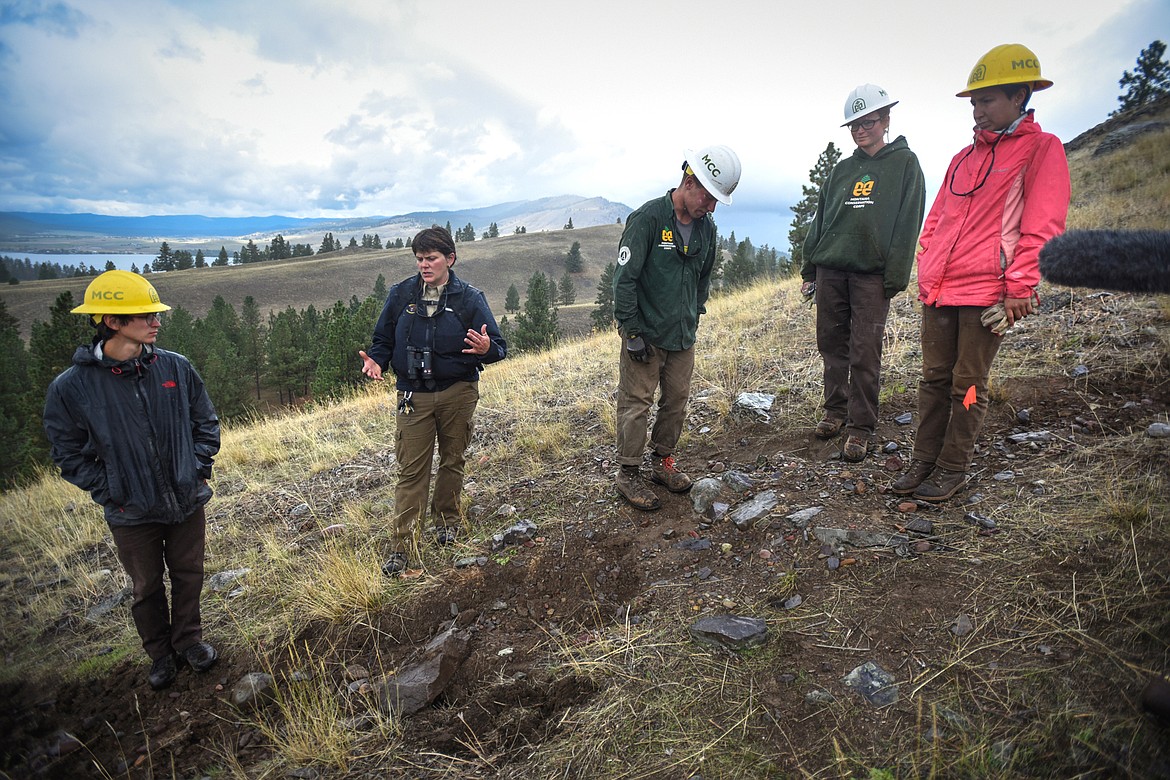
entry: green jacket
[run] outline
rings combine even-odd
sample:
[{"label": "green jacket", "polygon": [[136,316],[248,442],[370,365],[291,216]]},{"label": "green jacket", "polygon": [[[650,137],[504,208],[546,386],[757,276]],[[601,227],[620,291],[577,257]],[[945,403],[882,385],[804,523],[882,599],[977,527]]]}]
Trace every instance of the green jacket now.
[{"label": "green jacket", "polygon": [[621,333],[628,337],[640,335],[651,344],[672,351],[687,349],[695,343],[699,316],[704,313],[716,254],[716,227],[709,215],[694,223],[689,244],[685,252],[675,228],[671,189],[664,197],[651,200],[629,215],[620,241],[617,265],[613,276],[614,311]]},{"label": "green jacket", "polygon": [[815,280],[817,266],[852,272],[883,275],[885,296],[891,298],[907,287],[915,256],[917,239],[922,225],[925,202],[924,178],[917,159],[902,135],[871,157],[859,149],[835,166],[822,190],[815,217],[805,240],[801,276],[806,281]]}]

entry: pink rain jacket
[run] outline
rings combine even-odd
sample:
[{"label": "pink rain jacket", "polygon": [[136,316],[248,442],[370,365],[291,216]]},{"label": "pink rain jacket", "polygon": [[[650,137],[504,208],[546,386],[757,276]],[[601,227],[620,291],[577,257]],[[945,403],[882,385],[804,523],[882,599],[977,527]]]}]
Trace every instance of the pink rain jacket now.
[{"label": "pink rain jacket", "polygon": [[[1029,111],[1012,133],[1005,135],[991,153],[999,134],[985,130],[976,132],[973,150],[966,149],[954,157],[927,217],[919,240],[918,265],[919,300],[928,306],[990,306],[1005,298],[1029,298],[1040,279],[1038,255],[1045,242],[1064,231],[1070,196],[1070,176],[1063,146],[1056,136],[1043,132]],[[964,198],[954,194],[971,191],[982,179],[991,164],[991,171],[984,185]]]}]

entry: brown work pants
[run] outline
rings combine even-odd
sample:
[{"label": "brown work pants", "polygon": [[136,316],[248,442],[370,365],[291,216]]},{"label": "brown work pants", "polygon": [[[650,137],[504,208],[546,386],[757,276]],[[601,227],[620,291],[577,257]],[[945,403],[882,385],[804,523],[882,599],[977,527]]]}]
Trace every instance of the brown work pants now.
[{"label": "brown work pants", "polygon": [[669,351],[653,346],[654,353],[645,364],[631,360],[623,344],[619,361],[619,380],[616,409],[617,458],[619,465],[641,465],[646,444],[648,417],[654,399],[655,389],[659,390],[657,414],[650,436],[650,448],[658,455],[664,457],[672,455],[682,433],[694,364],[694,347],[679,351]]},{"label": "brown work pants", "polygon": [[824,416],[847,421],[847,431],[864,439],[872,436],[877,421],[881,362],[884,334],[890,303],[884,293],[884,282],[882,274],[866,274],[816,267],[816,331],[817,345],[823,360]]},{"label": "brown work pants", "polygon": [[[392,551],[405,552],[413,524],[425,517],[436,441],[438,446],[439,462],[431,505],[431,516],[437,526],[458,527],[461,523],[460,496],[463,484],[466,449],[472,436],[473,416],[479,397],[477,383],[463,381],[437,392],[413,392],[411,399],[413,410],[409,415],[399,411],[396,417],[396,457],[400,474],[395,490],[395,518],[392,541]],[[400,409],[404,393],[398,391]]]},{"label": "brown work pants", "polygon": [[[179,524],[149,523],[127,526],[110,526],[119,559],[132,582],[133,598],[131,613],[144,649],[153,661],[176,651],[181,651],[202,640],[200,597],[204,579],[205,509],[201,507]],[[168,572],[171,583],[171,597],[169,607],[163,571]]]},{"label": "brown work pants", "polygon": [[[912,456],[950,471],[966,472],[970,467],[976,442],[988,409],[988,383],[991,365],[1003,340],[980,323],[983,306],[948,307],[923,306],[921,336],[923,363],[918,399],[920,419]],[[964,404],[974,387],[974,403]]]}]

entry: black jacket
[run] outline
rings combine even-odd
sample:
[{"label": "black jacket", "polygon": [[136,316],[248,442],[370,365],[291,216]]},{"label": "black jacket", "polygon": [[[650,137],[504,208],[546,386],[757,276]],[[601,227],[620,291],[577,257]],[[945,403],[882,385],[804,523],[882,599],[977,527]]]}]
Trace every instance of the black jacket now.
[{"label": "black jacket", "polygon": [[43,417],[52,457],[66,480],[89,493],[104,509],[108,524],[122,526],[153,522],[179,524],[213,495],[205,480],[210,477],[214,458],[220,447],[220,422],[198,373],[184,355],[149,347],[137,358],[120,362],[97,356],[93,345],[78,347],[71,366],[52,382],[47,394]]},{"label": "black jacket", "polygon": [[[427,317],[420,307],[422,283],[418,274],[396,283],[389,291],[383,311],[375,328],[369,356],[385,370],[389,364],[396,376],[398,389],[428,392],[441,391],[459,381],[476,382],[483,365],[503,359],[506,355],[506,344],[482,292],[459,279],[452,270],[440,303],[441,307],[433,317]],[[485,323],[492,344],[485,355],[464,354],[467,329],[479,330]],[[430,384],[411,374],[409,348],[430,351],[430,363],[433,374]]]}]

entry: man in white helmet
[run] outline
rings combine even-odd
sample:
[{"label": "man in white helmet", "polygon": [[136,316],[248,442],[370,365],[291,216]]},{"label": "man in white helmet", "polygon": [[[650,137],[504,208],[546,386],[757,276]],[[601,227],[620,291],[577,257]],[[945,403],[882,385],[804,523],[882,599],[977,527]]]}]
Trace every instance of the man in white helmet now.
[{"label": "man in white helmet", "polygon": [[[86,491],[102,506],[118,555],[134,587],[131,613],[144,649],[153,662],[147,680],[156,691],[174,683],[180,659],[198,673],[207,671],[217,660],[216,648],[203,640],[200,601],[204,573],[205,507],[213,492],[207,483],[220,442],[220,422],[200,377],[185,356],[155,347],[163,312],[172,308],[161,302],[153,284],[138,274],[114,269],[97,276],[87,288],[84,303],[71,311],[90,316],[96,331],[92,344],[77,347],[72,366],[58,376],[48,388],[43,419],[52,457],[64,479]],[[163,574],[169,576],[171,591],[169,601]]]},{"label": "man in white helmet", "polygon": [[677,468],[673,455],[682,431],[694,362],[694,344],[700,315],[704,313],[717,251],[715,225],[711,217],[718,203],[730,204],[741,174],[740,160],[729,147],[716,145],[685,153],[682,182],[664,196],[649,201],[629,215],[620,243],[614,279],[614,313],[622,339],[616,415],[618,471],[615,484],[620,495],[639,510],[657,510],[662,503],[643,478],[641,470],[646,446],[648,417],[656,389],[660,392],[656,417],[650,436],[650,480],[676,493],[687,492],[692,480]]}]

